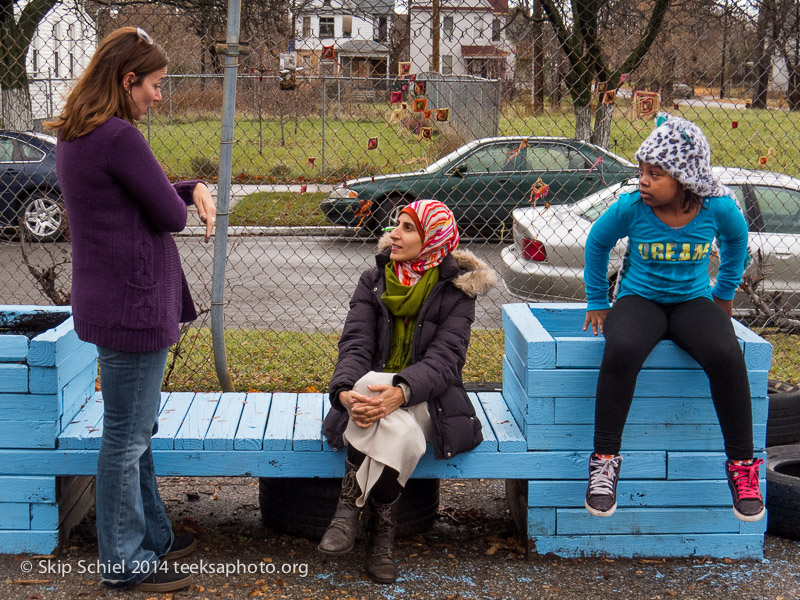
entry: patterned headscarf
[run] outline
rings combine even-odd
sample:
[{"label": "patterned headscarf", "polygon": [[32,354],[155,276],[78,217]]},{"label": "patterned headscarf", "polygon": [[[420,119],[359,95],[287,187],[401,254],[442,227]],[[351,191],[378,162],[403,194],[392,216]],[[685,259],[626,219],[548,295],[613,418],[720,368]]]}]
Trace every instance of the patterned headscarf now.
[{"label": "patterned headscarf", "polygon": [[422,240],[422,246],[419,254],[415,259],[395,263],[395,268],[399,281],[405,286],[413,286],[427,270],[439,265],[446,256],[458,246],[459,240],[459,235],[453,214],[447,206],[441,202],[434,200],[418,200],[403,208],[401,212],[407,214],[413,219]]},{"label": "patterned headscarf", "polygon": [[659,113],[657,120],[657,128],[644,140],[634,156],[637,160],[660,167],[686,188],[703,198],[729,195],[735,197],[729,189],[718,182],[711,171],[711,152],[709,142],[700,128],[691,121],[664,113]]}]

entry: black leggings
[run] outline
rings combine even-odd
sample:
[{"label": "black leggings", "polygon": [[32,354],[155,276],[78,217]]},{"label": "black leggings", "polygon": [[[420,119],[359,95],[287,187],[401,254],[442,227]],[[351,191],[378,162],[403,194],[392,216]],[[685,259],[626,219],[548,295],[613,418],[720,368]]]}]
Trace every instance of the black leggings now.
[{"label": "black leggings", "polygon": [[[382,473],[370,491],[370,495],[375,502],[382,504],[389,504],[399,497],[403,489],[398,480],[399,475],[398,471],[387,466],[384,466]],[[347,458],[349,462],[357,466],[361,465],[366,455],[357,450],[351,446],[348,446],[347,454]]]},{"label": "black leggings", "polygon": [[753,457],[752,414],[748,377],[743,355],[729,318],[721,308],[708,298],[699,298],[679,304],[661,304],[636,296],[624,296],[616,301],[604,323],[605,349],[600,370],[596,392],[594,450],[600,454],[619,454],[622,434],[631,404],[638,374],[646,358],[661,339],[671,339],[693,357],[702,367],[708,376],[714,405],[721,428],[728,458],[734,460],[747,460]]}]

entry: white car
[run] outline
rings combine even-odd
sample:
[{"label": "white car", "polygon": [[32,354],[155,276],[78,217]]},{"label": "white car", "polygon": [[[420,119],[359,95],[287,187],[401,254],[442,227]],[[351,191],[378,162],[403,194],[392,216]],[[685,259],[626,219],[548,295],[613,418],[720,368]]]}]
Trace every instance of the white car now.
[{"label": "white car", "polygon": [[[513,211],[513,244],[501,250],[505,268],[502,276],[507,289],[516,296],[530,300],[585,300],[583,274],[585,242],[591,225],[620,195],[637,190],[637,179],[609,187],[574,203],[548,207],[522,208]],[[765,276],[758,288],[759,293],[786,303],[789,308],[800,309],[800,179],[777,173],[733,168],[715,167],[714,172],[721,182],[735,192],[745,212],[750,231],[749,244],[755,259],[746,274],[754,274],[760,256]],[[620,240],[612,252],[608,275],[611,294],[613,289],[626,247],[626,240]],[[738,291],[735,303],[737,308],[748,308],[750,304],[743,291]],[[717,264],[712,259],[712,277]]]}]

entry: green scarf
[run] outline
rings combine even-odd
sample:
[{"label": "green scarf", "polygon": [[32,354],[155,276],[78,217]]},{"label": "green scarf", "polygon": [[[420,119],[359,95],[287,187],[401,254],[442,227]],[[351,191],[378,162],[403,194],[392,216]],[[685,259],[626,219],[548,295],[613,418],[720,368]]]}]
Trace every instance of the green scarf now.
[{"label": "green scarf", "polygon": [[394,327],[390,345],[389,357],[384,372],[399,372],[411,364],[412,356],[412,342],[417,319],[422,307],[430,292],[439,280],[439,271],[438,266],[427,270],[416,284],[409,286],[402,286],[396,274],[393,262],[389,262],[385,268],[386,290],[382,295],[382,299],[391,313],[394,317]]}]

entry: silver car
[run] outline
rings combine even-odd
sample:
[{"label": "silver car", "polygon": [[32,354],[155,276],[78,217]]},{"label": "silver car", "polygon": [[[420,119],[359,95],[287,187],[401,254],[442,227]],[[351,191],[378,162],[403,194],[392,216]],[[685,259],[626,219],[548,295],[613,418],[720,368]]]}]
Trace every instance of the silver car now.
[{"label": "silver car", "polygon": [[[574,203],[548,207],[522,208],[513,211],[513,245],[502,249],[502,257],[505,267],[502,276],[507,289],[516,296],[531,300],[585,300],[583,276],[585,242],[591,225],[620,195],[637,190],[636,178],[611,186]],[[800,179],[777,173],[733,168],[715,167],[714,172],[720,181],[735,192],[745,212],[750,232],[750,249],[755,258],[746,274],[753,275],[760,262],[765,276],[757,290],[765,299],[777,299],[793,309],[800,309]],[[611,253],[608,275],[610,295],[613,291],[628,239],[622,239]],[[743,291],[738,291],[734,305],[740,309],[752,306]],[[712,259],[712,277],[718,263]]]}]

